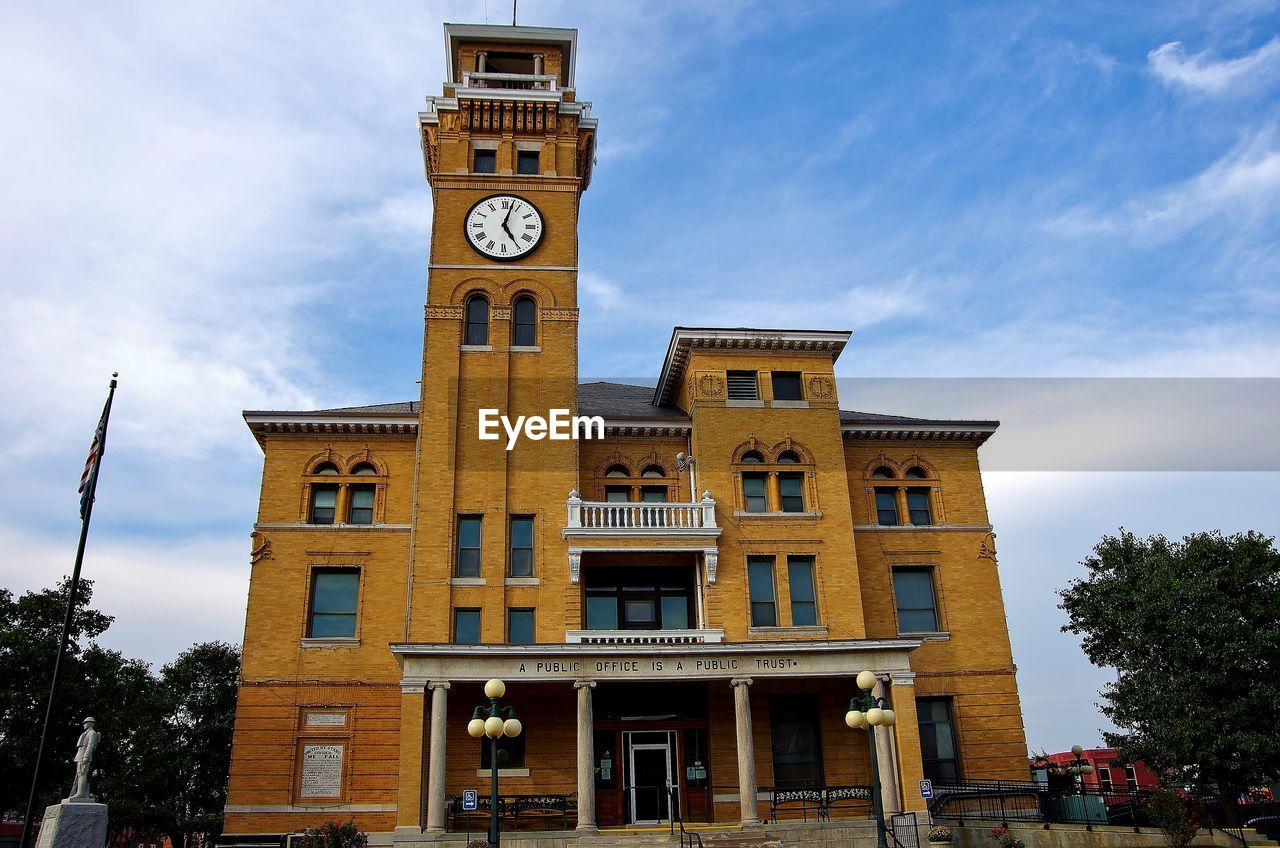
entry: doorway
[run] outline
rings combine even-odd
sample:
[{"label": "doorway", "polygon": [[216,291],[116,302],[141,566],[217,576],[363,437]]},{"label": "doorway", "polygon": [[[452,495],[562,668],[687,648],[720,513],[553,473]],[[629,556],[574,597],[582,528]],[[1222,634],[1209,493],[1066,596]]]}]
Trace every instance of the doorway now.
[{"label": "doorway", "polygon": [[672,758],[673,754],[672,734],[668,732],[639,731],[624,733],[628,756],[629,785],[628,790],[629,821],[633,824],[658,824],[670,820],[674,771]]}]

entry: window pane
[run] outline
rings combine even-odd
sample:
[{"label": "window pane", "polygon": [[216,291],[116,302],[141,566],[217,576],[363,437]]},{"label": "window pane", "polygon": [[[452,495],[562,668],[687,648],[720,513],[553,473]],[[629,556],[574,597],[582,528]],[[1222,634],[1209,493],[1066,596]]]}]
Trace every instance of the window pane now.
[{"label": "window pane", "polygon": [[518,151],[517,158],[517,173],[527,175],[535,175],[539,173],[539,155],[538,151]]},{"label": "window pane", "polygon": [[351,614],[317,614],[312,617],[309,637],[316,638],[355,637],[355,616]]},{"label": "window pane", "polygon": [[511,538],[512,546],[518,548],[533,548],[533,518],[520,516],[511,518]]},{"label": "window pane", "polygon": [[743,482],[744,504],[747,512],[764,512],[768,510],[766,494],[766,477],[761,474],[743,474]]},{"label": "window pane", "polygon": [[606,502],[624,503],[629,501],[630,491],[630,487],[620,487],[610,486],[605,488]]},{"label": "window pane", "polygon": [[772,372],[772,379],[773,395],[775,400],[798,401],[803,399],[800,372]]},{"label": "window pane", "polygon": [[337,498],[337,486],[329,484],[311,486],[312,501],[310,515],[310,523],[317,524],[334,524]]},{"label": "window pane", "polygon": [[319,572],[315,574],[313,593],[313,611],[320,613],[354,613],[356,609],[356,601],[358,589],[358,572],[347,571],[345,572]]},{"label": "window pane", "polygon": [[805,510],[803,494],[803,475],[787,473],[779,475],[782,512],[801,512]]},{"label": "window pane", "polygon": [[457,575],[463,577],[478,577],[480,572],[481,544],[481,517],[459,517],[458,530]]},{"label": "window pane", "polygon": [[667,496],[667,487],[645,487],[642,489],[643,501],[649,503],[657,503],[666,502]]},{"label": "window pane", "polygon": [[752,626],[777,626],[776,610],[774,602],[773,569],[773,558],[760,557],[748,559],[749,587],[751,603]]},{"label": "window pane", "polygon": [[875,496],[878,524],[882,526],[895,526],[899,524],[896,496],[896,490],[891,488],[876,488]]},{"label": "window pane", "polygon": [[480,610],[455,610],[454,623],[454,642],[458,644],[478,644],[480,640]]},{"label": "window pane", "polygon": [[757,627],[772,627],[777,626],[776,609],[773,601],[767,602],[751,602],[751,625]]},{"label": "window pane", "polygon": [[509,574],[514,577],[522,577],[533,576],[533,517],[520,516],[511,518],[510,525],[510,545],[508,562]]},{"label": "window pane", "polygon": [[511,609],[508,613],[508,641],[512,644],[530,644],[535,641],[534,626],[534,609]]},{"label": "window pane", "polygon": [[926,569],[896,569],[893,573],[894,588],[898,614],[899,630],[903,632],[921,632],[936,631],[938,627],[931,571]]},{"label": "window pane", "polygon": [[932,610],[899,610],[898,616],[900,632],[931,632],[937,630],[936,616]]},{"label": "window pane", "polygon": [[813,559],[809,557],[788,557],[789,588],[791,596],[792,626],[811,626],[817,624],[813,571]]},{"label": "window pane", "polygon": [[949,698],[922,698],[917,700],[917,709],[924,776],[935,781],[944,782],[957,780],[960,775]]},{"label": "window pane", "polygon": [[488,300],[480,296],[474,296],[467,301],[466,308],[466,330],[465,343],[469,345],[488,345],[488,329],[489,307]]},{"label": "window pane", "polygon": [[510,576],[515,577],[529,577],[533,576],[533,563],[532,550],[528,549],[512,549],[509,562]]},{"label": "window pane", "polygon": [[913,525],[928,525],[932,523],[928,488],[911,488],[906,491],[910,520]]},{"label": "window pane", "polygon": [[615,597],[611,596],[587,596],[587,618],[586,627],[590,630],[618,630],[618,616],[617,601]]},{"label": "window pane", "polygon": [[474,155],[474,167],[473,169],[475,173],[496,173],[496,150],[475,150]]},{"label": "window pane", "polygon": [[775,784],[781,787],[821,787],[823,780],[817,702],[813,696],[773,696],[769,700],[770,731]]},{"label": "window pane", "polygon": [[665,596],[661,599],[662,617],[661,625],[663,629],[689,629],[689,606],[688,599],[682,596]]},{"label": "window pane", "polygon": [[521,297],[514,304],[514,323],[515,327],[513,343],[517,346],[534,346],[536,342],[536,329],[535,318],[536,308],[533,299],[528,297]]},{"label": "window pane", "polygon": [[349,505],[348,523],[368,525],[372,523],[375,494],[375,487],[371,485],[357,485],[351,487],[349,493],[350,498]]},{"label": "window pane", "polygon": [[646,624],[653,624],[656,620],[656,611],[654,601],[649,599],[637,600],[627,599],[625,603],[625,617],[627,625]]}]

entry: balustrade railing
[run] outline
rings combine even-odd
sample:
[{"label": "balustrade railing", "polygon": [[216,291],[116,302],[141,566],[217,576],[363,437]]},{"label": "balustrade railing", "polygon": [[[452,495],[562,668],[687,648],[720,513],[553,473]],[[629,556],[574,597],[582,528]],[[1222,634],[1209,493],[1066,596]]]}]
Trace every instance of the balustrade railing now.
[{"label": "balustrade railing", "polygon": [[683,530],[703,530],[717,528],[715,513],[715,502],[707,492],[701,501],[696,503],[648,502],[603,502],[583,501],[574,491],[569,497],[567,530],[622,531],[628,534],[651,532],[655,534],[674,533]]},{"label": "balustrade railing", "polygon": [[520,74],[489,72],[465,72],[463,76],[463,88],[482,88],[555,91],[557,79],[555,75],[545,74]]}]

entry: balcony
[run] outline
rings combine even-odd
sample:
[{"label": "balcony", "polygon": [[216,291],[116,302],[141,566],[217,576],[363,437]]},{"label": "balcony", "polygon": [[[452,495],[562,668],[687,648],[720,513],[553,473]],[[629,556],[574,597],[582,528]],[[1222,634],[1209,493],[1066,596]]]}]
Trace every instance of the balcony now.
[{"label": "balcony", "polygon": [[605,502],[583,501],[577,491],[572,491],[568,500],[568,519],[564,533],[566,537],[610,536],[633,537],[698,536],[718,537],[722,531],[716,523],[715,509],[716,503],[709,492],[704,493],[703,499],[697,503],[645,502]]},{"label": "balcony", "polygon": [[555,75],[484,72],[465,72],[463,76],[462,88],[467,89],[473,88],[521,90],[556,91],[557,79]]},{"label": "balcony", "polygon": [[590,645],[662,645],[685,644],[715,644],[723,642],[723,629],[671,629],[669,630],[574,630],[566,631],[566,643]]}]

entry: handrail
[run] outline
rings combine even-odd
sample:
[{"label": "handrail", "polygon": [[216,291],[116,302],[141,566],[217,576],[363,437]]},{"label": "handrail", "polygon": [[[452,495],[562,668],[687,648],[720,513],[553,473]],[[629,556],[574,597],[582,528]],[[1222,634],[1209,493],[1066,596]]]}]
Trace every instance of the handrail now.
[{"label": "handrail", "polygon": [[708,496],[698,502],[613,502],[585,501],[573,495],[569,498],[566,529],[573,530],[622,531],[668,533],[673,531],[711,529],[717,528],[715,513],[715,501]]}]

